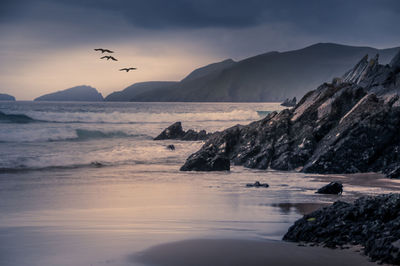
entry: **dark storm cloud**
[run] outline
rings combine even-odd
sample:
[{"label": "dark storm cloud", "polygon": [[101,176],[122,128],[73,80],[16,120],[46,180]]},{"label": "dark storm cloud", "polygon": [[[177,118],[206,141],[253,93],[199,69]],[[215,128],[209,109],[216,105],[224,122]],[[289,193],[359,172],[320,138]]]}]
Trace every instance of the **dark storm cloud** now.
[{"label": "dark storm cloud", "polygon": [[381,47],[390,46],[398,46],[400,41],[400,0],[1,0],[0,5],[0,34],[5,37],[18,35],[30,40],[40,41],[42,47],[57,46],[57,47],[100,42],[107,40],[125,40],[131,38],[159,38],[156,40],[179,37],[188,41],[204,44],[217,51],[226,50],[225,56],[239,57],[273,49],[280,50],[300,48],[314,42],[333,42]]},{"label": "dark storm cloud", "polygon": [[[174,0],[55,0],[17,0],[13,1],[3,0],[1,11],[2,18],[10,20],[26,20],[33,19],[44,20],[49,19],[53,21],[62,20],[65,7],[73,9],[76,15],[67,14],[70,20],[89,21],[96,18],[99,13],[110,13],[123,18],[133,26],[154,29],[174,28],[231,27],[245,27],[268,23],[280,22],[291,23],[308,30],[318,32],[326,30],[346,30],[345,26],[351,29],[354,24],[362,23],[369,26],[384,25],[390,30],[398,28],[400,8],[400,1],[396,0],[303,0]],[[113,21],[102,21],[107,24]]]}]

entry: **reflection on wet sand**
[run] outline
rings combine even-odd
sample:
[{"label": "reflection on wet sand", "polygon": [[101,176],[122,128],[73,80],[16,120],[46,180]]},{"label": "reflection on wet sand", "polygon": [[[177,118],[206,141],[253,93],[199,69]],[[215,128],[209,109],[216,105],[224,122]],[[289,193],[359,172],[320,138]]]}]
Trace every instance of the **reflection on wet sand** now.
[{"label": "reflection on wet sand", "polygon": [[292,212],[293,211],[299,214],[304,215],[308,214],[318,209],[330,205],[327,203],[280,203],[276,204],[271,204],[271,206],[279,208],[282,214],[288,214]]}]

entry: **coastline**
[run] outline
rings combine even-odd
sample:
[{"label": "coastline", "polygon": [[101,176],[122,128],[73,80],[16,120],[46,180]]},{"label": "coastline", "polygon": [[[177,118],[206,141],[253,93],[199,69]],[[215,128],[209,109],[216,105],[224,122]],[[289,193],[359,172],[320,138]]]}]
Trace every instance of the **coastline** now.
[{"label": "coastline", "polygon": [[393,190],[400,191],[400,179],[391,179],[387,177],[383,174],[372,172],[367,173],[343,174],[314,174],[306,177],[314,179],[318,181],[324,181],[328,182],[335,181],[341,181],[344,185],[348,184],[348,185],[365,187],[374,188],[388,189]]},{"label": "coastline", "polygon": [[[172,266],[191,265],[195,266],[214,265],[228,265],[232,266],[237,265],[257,266],[260,265],[287,266],[291,265],[304,266],[323,265],[327,266],[334,265],[366,265],[378,265],[378,262],[372,262],[363,252],[363,247],[349,245],[344,248],[336,248],[334,249],[315,244],[307,244],[303,243],[274,240],[236,239],[190,239],[182,241],[171,242],[154,246],[131,256],[128,261],[145,265]],[[382,174],[376,173],[359,173],[355,174],[333,174],[305,176],[318,181],[339,181],[346,185],[353,186],[369,187],[375,189],[390,189],[396,191],[400,191],[400,180],[389,179]],[[273,205],[276,207],[289,210],[294,207],[301,215],[306,215],[320,208],[330,205],[321,203],[287,203]],[[379,263],[379,265],[392,265]]]},{"label": "coastline", "polygon": [[367,257],[356,252],[352,249],[332,249],[314,246],[305,246],[290,242],[266,240],[217,239],[192,239],[182,241],[163,244],[152,247],[144,251],[129,257],[129,261],[133,263],[140,263],[144,265],[175,266],[196,266],[217,265],[221,266],[228,265],[264,266],[268,265],[275,266],[318,266],[322,265],[327,266],[352,266],[361,265],[366,266],[379,264],[369,261]]}]

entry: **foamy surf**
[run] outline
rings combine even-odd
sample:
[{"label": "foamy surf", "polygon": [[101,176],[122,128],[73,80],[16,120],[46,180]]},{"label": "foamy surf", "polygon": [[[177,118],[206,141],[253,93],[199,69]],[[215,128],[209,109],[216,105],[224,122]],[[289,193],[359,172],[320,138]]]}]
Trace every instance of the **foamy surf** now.
[{"label": "foamy surf", "polygon": [[6,115],[12,119],[5,120],[3,121],[17,122],[17,118],[13,119],[10,116],[24,116],[27,121],[36,121],[56,123],[99,123],[122,124],[148,123],[171,122],[179,121],[186,122],[229,121],[246,121],[260,118],[260,114],[256,111],[246,110],[235,110],[228,112],[174,112],[170,113],[164,112],[157,113],[149,112],[137,112],[133,113],[119,112],[102,113],[96,112],[53,112],[33,111],[29,111],[25,113],[11,113]]}]

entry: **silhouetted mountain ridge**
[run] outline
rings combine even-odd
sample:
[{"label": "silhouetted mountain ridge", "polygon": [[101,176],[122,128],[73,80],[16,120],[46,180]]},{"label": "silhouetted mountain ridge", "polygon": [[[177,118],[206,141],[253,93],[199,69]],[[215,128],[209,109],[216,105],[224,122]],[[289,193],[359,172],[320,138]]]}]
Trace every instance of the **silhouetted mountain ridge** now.
[{"label": "silhouetted mountain ridge", "polygon": [[175,85],[179,82],[167,81],[151,81],[149,82],[144,82],[136,83],[128,87],[121,91],[117,91],[110,94],[105,98],[105,101],[119,101],[121,102],[126,101],[130,101],[136,96],[142,93],[149,91],[160,89],[168,89],[171,85]]},{"label": "silhouetted mountain ridge", "polygon": [[324,82],[330,81],[350,68],[363,56],[367,54],[371,57],[379,53],[381,62],[388,63],[399,49],[399,47],[381,50],[369,47],[360,47],[343,45],[331,43],[318,43],[298,50],[283,52],[270,52],[245,59],[238,62],[229,59],[194,70],[183,80],[171,86],[156,89],[137,94],[130,100],[135,101],[190,101],[205,102],[209,101],[224,102],[258,102],[269,101],[280,102],[287,98],[302,97],[306,92]]}]

